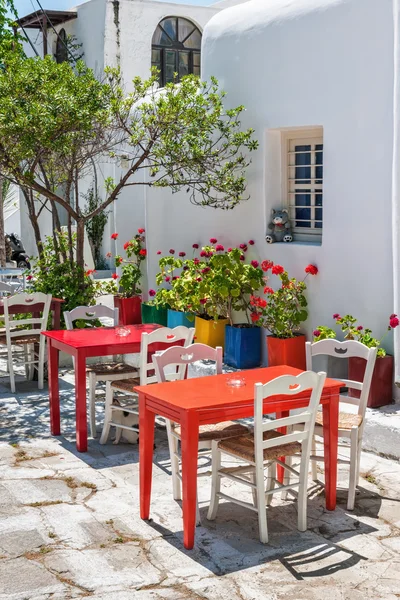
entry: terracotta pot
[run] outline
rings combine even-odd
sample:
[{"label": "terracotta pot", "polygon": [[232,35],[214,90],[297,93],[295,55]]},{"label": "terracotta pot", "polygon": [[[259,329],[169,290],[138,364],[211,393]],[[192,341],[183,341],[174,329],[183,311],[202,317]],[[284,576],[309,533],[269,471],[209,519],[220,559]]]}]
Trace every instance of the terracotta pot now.
[{"label": "terracotta pot", "polygon": [[[377,358],[375,363],[367,406],[371,408],[375,408],[393,403],[393,381],[394,357],[390,355],[386,355],[385,357]],[[366,363],[364,359],[356,357],[351,357],[349,361],[348,379],[355,381],[362,381],[365,373]],[[349,389],[348,395],[356,398],[360,398],[360,391]]]},{"label": "terracotta pot", "polygon": [[142,323],[154,323],[159,324],[163,326],[167,326],[167,308],[159,308],[153,305],[148,304],[143,302],[141,306],[141,311]]},{"label": "terracotta pot", "polygon": [[274,366],[285,365],[304,370],[306,370],[305,344],[306,340],[304,335],[296,335],[295,337],[283,339],[272,336],[267,336],[268,362],[268,366]]},{"label": "terracotta pot", "polygon": [[122,325],[140,324],[142,322],[141,317],[141,308],[142,300],[141,296],[135,296],[128,298],[124,298],[120,296],[114,296],[114,306],[119,309],[119,324]]},{"label": "terracotta pot", "polygon": [[226,319],[220,319],[217,321],[204,319],[196,316],[195,321],[195,338],[196,343],[202,343],[215,348],[215,347],[220,346],[224,347],[225,335],[225,326],[230,322]]}]

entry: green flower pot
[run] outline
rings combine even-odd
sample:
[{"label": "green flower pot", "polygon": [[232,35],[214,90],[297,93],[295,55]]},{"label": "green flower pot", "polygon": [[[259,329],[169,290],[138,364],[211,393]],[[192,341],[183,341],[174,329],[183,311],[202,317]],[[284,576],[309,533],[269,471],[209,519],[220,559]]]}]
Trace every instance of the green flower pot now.
[{"label": "green flower pot", "polygon": [[154,323],[159,324],[163,326],[167,326],[167,308],[159,308],[153,305],[145,303],[142,303],[141,307],[142,323]]}]

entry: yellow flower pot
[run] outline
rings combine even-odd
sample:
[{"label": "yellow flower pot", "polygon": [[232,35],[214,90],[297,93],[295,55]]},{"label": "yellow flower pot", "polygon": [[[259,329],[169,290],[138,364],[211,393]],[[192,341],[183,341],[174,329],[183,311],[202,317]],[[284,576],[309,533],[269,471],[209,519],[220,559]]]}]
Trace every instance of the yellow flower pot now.
[{"label": "yellow flower pot", "polygon": [[225,333],[225,326],[229,323],[228,319],[220,319],[217,321],[204,319],[196,316],[195,323],[195,343],[202,343],[215,348],[215,347],[220,346],[224,347]]}]

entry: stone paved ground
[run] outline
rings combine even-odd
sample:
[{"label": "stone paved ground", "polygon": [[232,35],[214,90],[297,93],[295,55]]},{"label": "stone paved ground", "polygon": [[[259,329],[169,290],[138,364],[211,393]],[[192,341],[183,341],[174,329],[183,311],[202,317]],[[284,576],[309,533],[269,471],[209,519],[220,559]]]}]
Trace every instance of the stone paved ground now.
[{"label": "stone paved ground", "polygon": [[[42,600],[92,597],[101,600],[212,600],[311,600],[325,598],[331,600],[400,599],[400,464],[369,454],[362,454],[363,475],[354,513],[346,511],[346,494],[339,491],[339,503],[336,512],[325,512],[323,492],[310,484],[309,531],[299,534],[296,528],[296,506],[291,502],[282,502],[276,495],[268,514],[270,543],[264,547],[258,540],[256,514],[229,503],[222,504],[216,522],[206,520],[209,478],[200,479],[200,497],[203,526],[198,528],[195,549],[187,552],[183,547],[180,505],[172,500],[165,430],[157,429],[151,522],[142,522],[138,515],[138,453],[136,445],[101,446],[91,439],[88,454],[77,454],[74,447],[73,388],[67,375],[62,385],[63,437],[53,439],[48,436],[47,392],[39,393],[28,383],[19,383],[19,394],[11,396],[6,387],[0,387],[0,600]],[[99,402],[99,423],[101,419],[101,406]]]}]

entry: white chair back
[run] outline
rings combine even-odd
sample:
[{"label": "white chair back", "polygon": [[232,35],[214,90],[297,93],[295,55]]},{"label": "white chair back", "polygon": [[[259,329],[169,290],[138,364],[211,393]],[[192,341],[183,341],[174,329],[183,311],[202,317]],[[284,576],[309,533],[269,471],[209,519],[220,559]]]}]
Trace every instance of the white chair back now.
[{"label": "white chair back", "polygon": [[[213,348],[204,344],[192,344],[184,348],[180,347],[173,347],[169,348],[163,352],[153,355],[153,362],[156,374],[157,381],[161,383],[166,381],[183,379],[186,377],[188,365],[200,360],[212,360],[216,362],[216,374],[222,374],[223,351],[222,347]],[[164,369],[168,366],[175,366],[175,372],[166,374]]]},{"label": "white chair back", "polygon": [[312,370],[312,359],[314,356],[323,355],[344,359],[356,357],[366,360],[366,366],[363,381],[361,382],[345,379],[340,379],[346,387],[352,389],[360,391],[360,399],[342,395],[339,397],[341,402],[358,406],[358,414],[364,418],[368,400],[373,372],[377,354],[377,348],[369,348],[360,342],[354,340],[340,341],[332,339],[318,341],[314,343],[306,342],[306,362],[308,370]]},{"label": "white chair back", "polygon": [[73,328],[74,321],[81,319],[87,321],[92,321],[104,318],[112,319],[113,326],[118,326],[119,316],[119,308],[113,308],[102,305],[96,305],[94,306],[79,306],[70,311],[64,311],[63,314],[67,330],[72,330]]},{"label": "white chair back", "polygon": [[[50,294],[38,293],[20,293],[3,299],[4,311],[4,319],[8,344],[12,342],[18,343],[18,337],[24,337],[28,333],[32,333],[32,330],[22,329],[10,330],[14,327],[33,326],[34,333],[39,333],[47,330],[48,319],[52,297]],[[29,312],[36,313],[41,313],[41,317],[32,317],[20,319],[15,318],[17,314],[21,314],[16,310],[10,313],[10,307],[29,306]]]},{"label": "white chair back", "polygon": [[158,380],[154,372],[154,367],[153,362],[148,361],[149,346],[156,343],[160,343],[171,344],[179,342],[183,342],[183,346],[179,346],[180,349],[193,343],[192,342],[194,337],[195,329],[183,326],[179,326],[172,329],[167,327],[160,328],[148,333],[144,332],[141,337],[140,366],[140,385],[145,385],[158,382]]},{"label": "white chair back", "polygon": [[[263,450],[292,442],[301,442],[302,450],[309,456],[317,411],[326,377],[326,373],[316,373],[309,370],[297,376],[281,376],[265,384],[259,383],[255,384],[254,393],[255,397],[254,406],[254,434],[256,463],[261,464],[263,460]],[[300,413],[271,421],[263,421],[263,406],[265,399],[275,396],[293,396],[311,389],[311,396],[307,408]],[[289,427],[288,433],[275,438],[264,440],[263,434],[268,431],[275,430],[281,427]],[[302,431],[293,431],[292,427],[296,425],[302,425]]]}]

